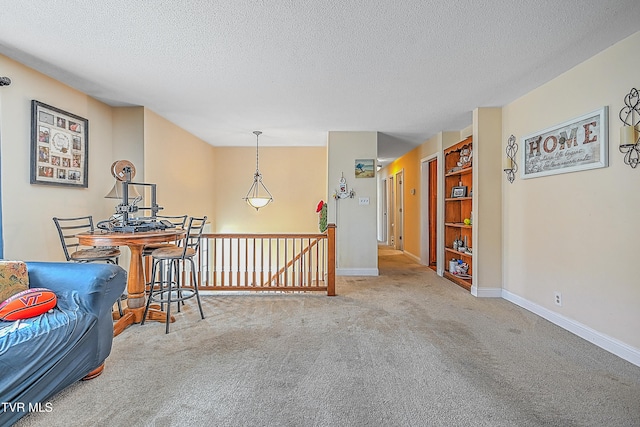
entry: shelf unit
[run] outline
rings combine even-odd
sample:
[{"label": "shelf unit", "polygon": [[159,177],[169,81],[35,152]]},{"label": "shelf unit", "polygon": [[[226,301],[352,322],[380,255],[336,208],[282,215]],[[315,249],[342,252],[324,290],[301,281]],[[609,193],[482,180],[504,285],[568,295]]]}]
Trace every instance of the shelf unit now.
[{"label": "shelf unit", "polygon": [[[473,192],[473,178],[472,137],[469,137],[444,150],[445,191],[444,246],[444,254],[445,266],[444,277],[470,291],[473,283],[472,258],[473,244],[472,236],[473,224],[465,224],[465,219],[472,220]],[[461,260],[468,265],[467,275],[452,274],[449,270],[449,263],[452,259]],[[467,247],[472,249],[461,251],[454,248],[454,240],[466,241]],[[466,157],[469,161],[465,162]]]}]

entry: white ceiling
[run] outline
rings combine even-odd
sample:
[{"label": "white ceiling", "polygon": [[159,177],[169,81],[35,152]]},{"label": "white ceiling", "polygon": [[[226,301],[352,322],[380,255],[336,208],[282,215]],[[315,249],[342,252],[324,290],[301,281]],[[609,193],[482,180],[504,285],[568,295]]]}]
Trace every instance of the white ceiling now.
[{"label": "white ceiling", "polygon": [[[98,99],[115,106],[143,105],[215,146],[254,146],[253,130],[263,130],[259,145],[284,146],[326,145],[327,131],[381,131],[379,158],[395,158],[443,130],[458,130],[471,124],[471,112],[475,107],[504,105],[553,78],[640,29],[640,0],[464,0],[180,0],[88,0],[32,1],[0,0],[0,52]],[[9,75],[16,82],[20,75]]]}]

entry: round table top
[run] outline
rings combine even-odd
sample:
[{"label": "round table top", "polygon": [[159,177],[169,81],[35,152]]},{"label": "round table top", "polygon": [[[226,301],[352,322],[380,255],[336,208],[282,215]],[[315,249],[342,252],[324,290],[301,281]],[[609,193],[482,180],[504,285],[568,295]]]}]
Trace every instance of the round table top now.
[{"label": "round table top", "polygon": [[180,228],[172,228],[163,230],[156,230],[141,232],[116,232],[99,230],[92,232],[79,233],[76,235],[81,245],[94,246],[98,246],[143,245],[151,243],[160,243],[175,240],[185,236],[187,230]]}]

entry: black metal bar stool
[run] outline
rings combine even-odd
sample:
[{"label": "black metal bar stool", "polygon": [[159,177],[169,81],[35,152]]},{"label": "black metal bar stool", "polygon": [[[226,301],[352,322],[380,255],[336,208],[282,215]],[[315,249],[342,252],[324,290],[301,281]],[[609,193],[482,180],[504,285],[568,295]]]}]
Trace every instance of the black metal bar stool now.
[{"label": "black metal bar stool", "polygon": [[[194,258],[198,251],[207,216],[201,218],[195,217],[190,217],[186,235],[178,245],[173,245],[157,249],[152,252],[153,264],[148,298],[141,324],[144,324],[150,304],[154,302],[166,304],[166,333],[169,333],[171,302],[179,303],[195,296],[197,300],[201,318],[205,319],[198,290],[198,283]],[[188,261],[190,265],[191,277],[191,285],[182,282],[182,274]],[[161,275],[159,269],[166,262],[166,274]]]},{"label": "black metal bar stool", "polygon": [[[172,243],[154,243],[145,245],[142,252],[143,259],[145,260],[145,275],[146,279],[145,288],[148,293],[152,280],[150,275],[151,271],[151,262],[149,262],[149,258],[155,249],[167,247],[173,247],[176,245]],[[166,220],[172,223],[177,228],[184,228],[185,226],[188,215],[172,216],[162,215],[158,215],[155,217],[159,220]],[[160,274],[164,275],[164,269],[160,268]],[[161,305],[161,310],[164,310],[163,305]],[[162,282],[162,277],[160,279]]]}]

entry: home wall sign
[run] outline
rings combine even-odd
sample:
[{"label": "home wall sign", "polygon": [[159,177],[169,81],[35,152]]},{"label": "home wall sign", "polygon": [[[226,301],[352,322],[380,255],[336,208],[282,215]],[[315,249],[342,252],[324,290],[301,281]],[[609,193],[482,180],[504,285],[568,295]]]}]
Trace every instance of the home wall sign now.
[{"label": "home wall sign", "polygon": [[608,167],[608,109],[606,106],[595,111],[524,137],[522,139],[522,162],[521,177],[524,179],[550,175],[604,167]]},{"label": "home wall sign", "polygon": [[31,157],[30,184],[59,185],[86,188],[88,187],[88,120],[73,114],[32,99]]}]

